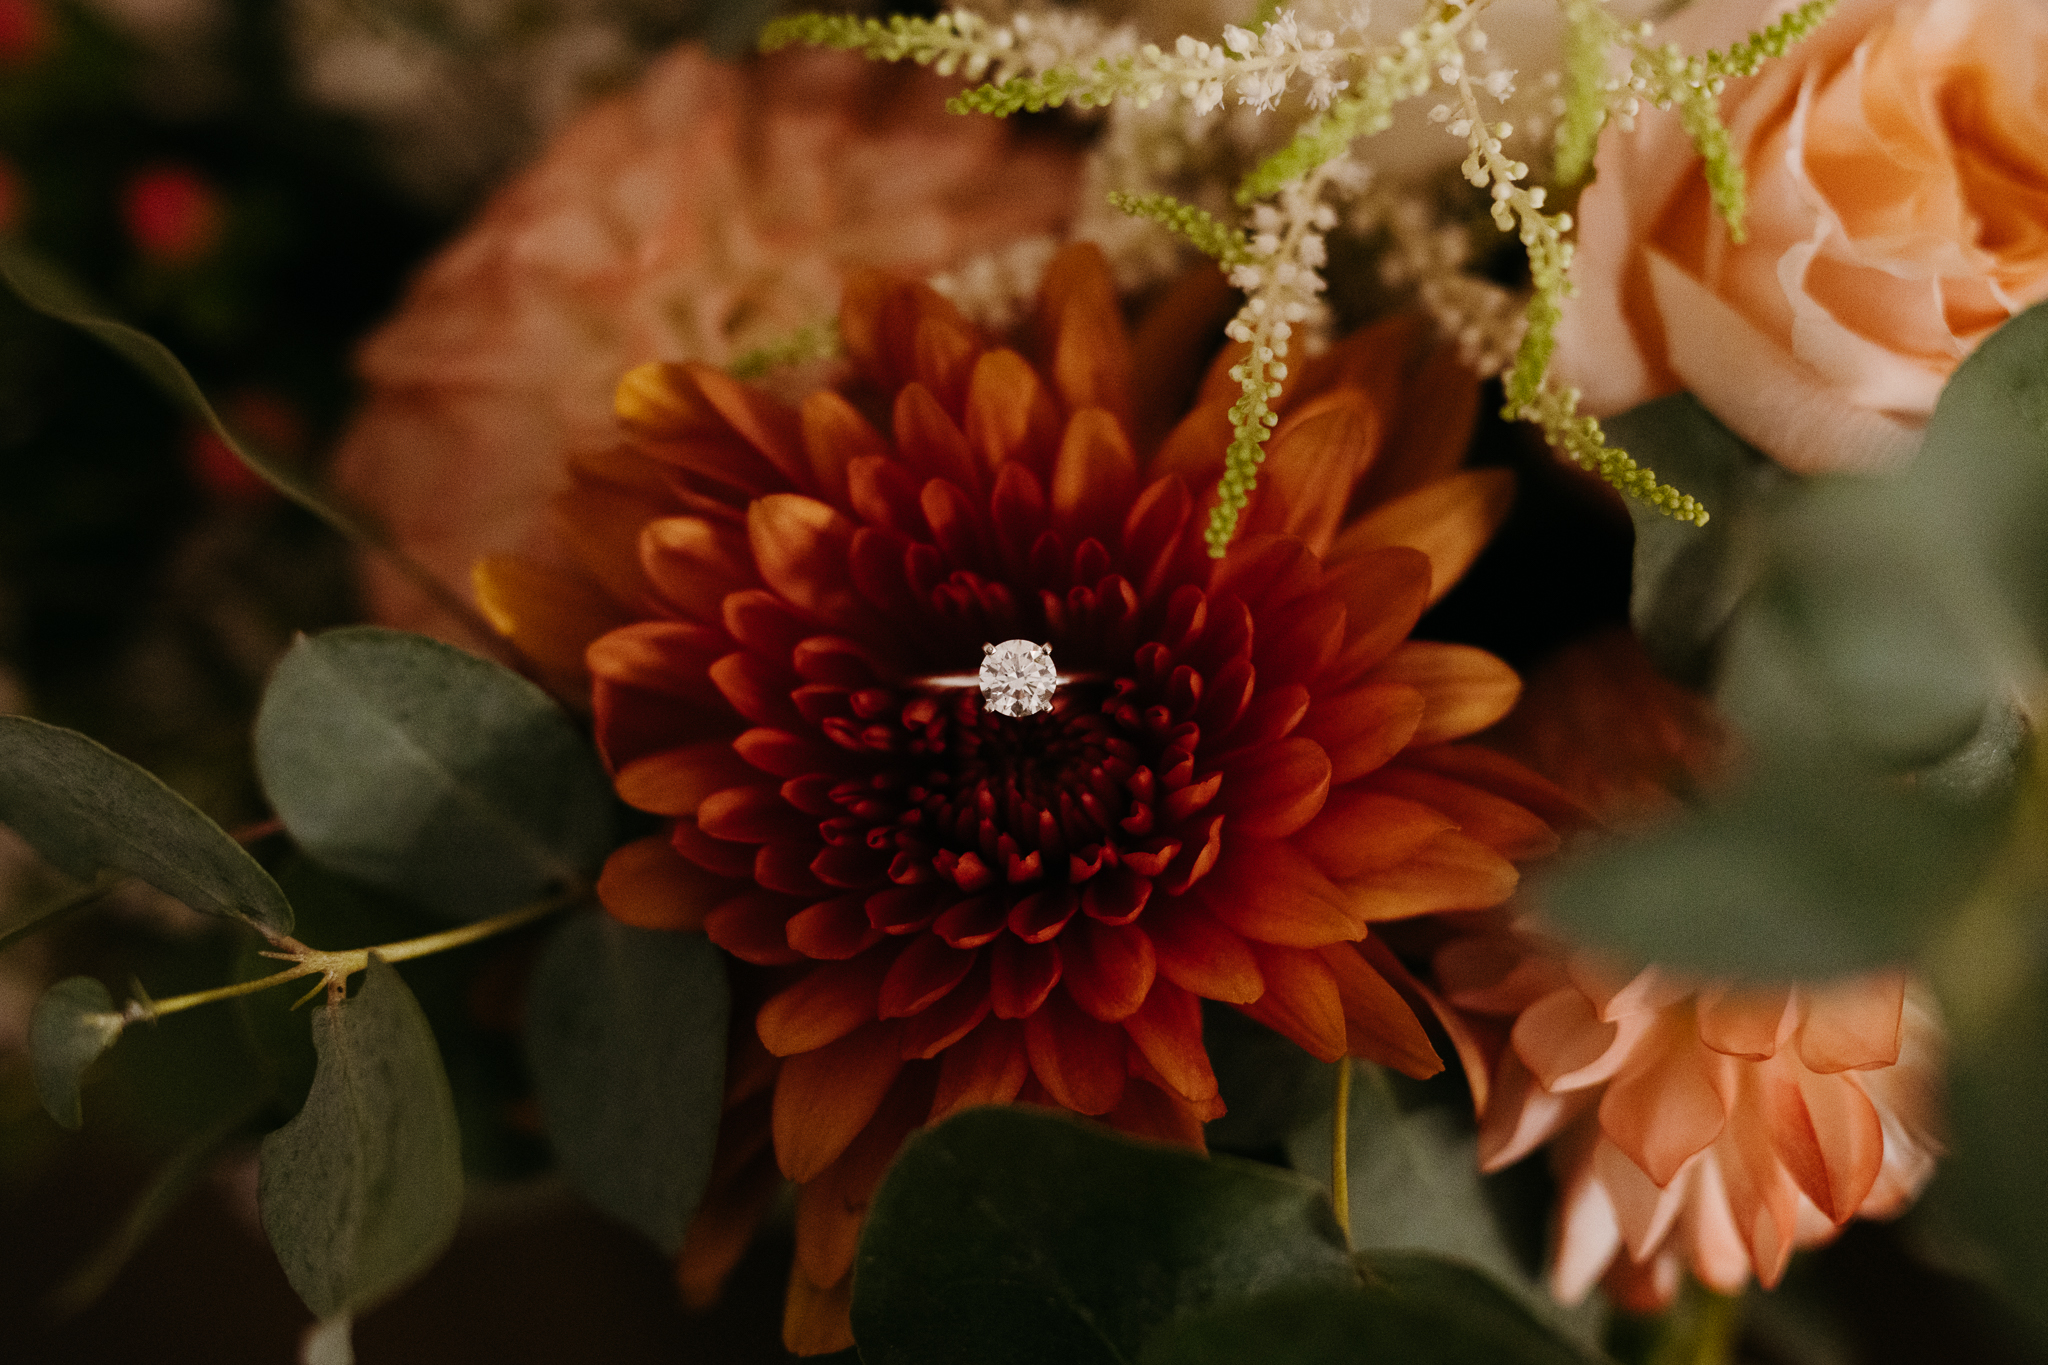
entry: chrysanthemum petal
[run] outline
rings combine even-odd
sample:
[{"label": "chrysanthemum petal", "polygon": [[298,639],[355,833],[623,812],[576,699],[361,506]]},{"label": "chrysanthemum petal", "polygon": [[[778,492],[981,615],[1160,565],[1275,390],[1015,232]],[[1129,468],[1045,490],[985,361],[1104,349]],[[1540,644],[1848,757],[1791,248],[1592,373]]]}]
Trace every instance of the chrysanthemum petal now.
[{"label": "chrysanthemum petal", "polygon": [[935,936],[928,934],[913,936],[881,982],[876,1008],[881,1019],[902,1018],[919,1013],[936,1003],[965,978],[978,959],[980,950],[954,948]]},{"label": "chrysanthemum petal", "polygon": [[[706,797],[731,789],[754,790],[744,785],[759,773],[734,752],[728,740],[703,741],[643,757],[622,766],[613,778],[620,797],[640,810],[676,817],[693,817]],[[733,837],[713,831],[715,837]]]},{"label": "chrysanthemum petal", "polygon": [[1138,491],[1137,462],[1122,428],[1111,413],[1097,406],[1077,409],[1066,425],[1054,462],[1048,490],[1055,522],[1074,543],[1091,536],[1106,542],[1116,535]]},{"label": "chrysanthemum petal", "polygon": [[727,894],[732,883],[714,876],[676,853],[667,838],[656,834],[625,844],[610,855],[596,885],[597,896],[609,914],[620,922],[640,928],[679,931],[699,931],[709,911]]},{"label": "chrysanthemum petal", "polygon": [[1034,1075],[1058,1104],[1081,1114],[1100,1115],[1114,1108],[1122,1096],[1125,1084],[1128,1037],[1124,1028],[1095,1019],[1072,1004],[1064,994],[1054,994],[1025,1021],[1025,1042]]},{"label": "chrysanthemum petal", "polygon": [[1350,913],[1363,923],[1414,917],[1421,914],[1489,908],[1506,900],[1518,885],[1520,874],[1513,864],[1485,845],[1456,831],[1433,835],[1414,855],[1392,868],[1345,881],[1339,888]]},{"label": "chrysanthemum petal", "polygon": [[1440,811],[1418,803],[1352,785],[1332,793],[1316,817],[1294,835],[1292,844],[1312,859],[1327,877],[1339,882],[1390,869],[1415,856],[1434,836],[1456,829],[1455,821]]},{"label": "chrysanthemum petal", "polygon": [[1130,1038],[1165,1083],[1189,1102],[1205,1102],[1218,1094],[1218,1083],[1205,1048],[1199,997],[1169,981],[1156,980],[1140,1008],[1123,1022]]},{"label": "chrysanthemum petal", "polygon": [[1346,1023],[1346,1047],[1350,1055],[1364,1057],[1420,1080],[1443,1071],[1443,1063],[1409,1000],[1389,977],[1388,973],[1405,974],[1390,953],[1378,953],[1382,945],[1370,939],[1358,945],[1334,944],[1319,951],[1335,982]]},{"label": "chrysanthemum petal", "polygon": [[1286,839],[1312,820],[1323,807],[1329,793],[1333,769],[1328,754],[1314,741],[1296,737],[1260,747],[1230,765],[1220,795],[1219,808],[1229,818],[1232,835],[1265,839]]},{"label": "chrysanthemum petal", "polygon": [[1696,1006],[1699,1032],[1702,1042],[1717,1052],[1752,1061],[1766,1060],[1776,1054],[1786,1023],[1791,992],[1787,987],[1740,989],[1722,986],[1703,990]]},{"label": "chrysanthemum petal", "polygon": [[1374,550],[1404,545],[1428,556],[1431,572],[1430,602],[1440,600],[1463,576],[1504,520],[1514,498],[1515,482],[1510,470],[1470,470],[1420,488],[1384,504],[1345,530],[1329,554],[1334,563]]},{"label": "chrysanthemum petal", "polygon": [[1606,1135],[1660,1187],[1669,1183],[1685,1160],[1709,1145],[1721,1131],[1726,1119],[1725,1105],[1711,1078],[1704,1058],[1712,1055],[1701,1046],[1690,1020],[1682,1015],[1660,1020],[1605,1092],[1600,1103],[1600,1124]]},{"label": "chrysanthemum petal", "polygon": [[1310,949],[1251,943],[1267,988],[1258,1000],[1239,1007],[1249,1016],[1291,1040],[1322,1061],[1333,1061],[1348,1053],[1348,1037],[1345,1014],[1334,972],[1320,955]]},{"label": "chrysanthemum petal", "polygon": [[983,1104],[1003,1104],[1016,1098],[1031,1073],[1022,1024],[1000,1019],[987,1019],[942,1054],[939,1080],[929,1121],[935,1124],[957,1110]]},{"label": "chrysanthemum petal", "polygon": [[1507,714],[1522,691],[1519,677],[1496,657],[1474,647],[1412,640],[1397,648],[1371,675],[1376,682],[1407,684],[1423,694],[1425,714],[1411,741],[1417,748],[1463,737],[1490,726]]},{"label": "chrysanthemum petal", "polygon": [[770,1052],[783,1057],[809,1053],[836,1042],[877,1018],[878,990],[898,955],[893,952],[872,952],[841,962],[829,963],[816,968],[762,1004],[756,1018],[756,1031]]},{"label": "chrysanthemum petal", "polygon": [[1113,925],[1082,917],[1060,938],[1064,991],[1087,1013],[1108,1023],[1123,1020],[1139,1009],[1153,985],[1156,968],[1154,948],[1145,930],[1134,925]]},{"label": "chrysanthemum petal", "polygon": [[1006,934],[993,944],[991,991],[994,1013],[999,1019],[1017,1019],[1026,1017],[1041,1007],[1060,978],[1062,970],[1061,952],[1055,942],[1029,943]]},{"label": "chrysanthemum petal", "polygon": [[1862,1089],[1847,1074],[1822,1075],[1780,1063],[1764,1069],[1763,1080],[1766,1117],[1774,1150],[1800,1189],[1831,1222],[1840,1223],[1853,1216],[1876,1181],[1883,1159],[1884,1138],[1880,1118]]},{"label": "chrysanthemum petal", "polygon": [[1208,911],[1206,897],[1199,894],[1178,900],[1170,913],[1152,917],[1145,926],[1153,942],[1159,975],[1196,995],[1228,1003],[1245,1004],[1257,999],[1265,988],[1256,960],[1247,942]]},{"label": "chrysanthemum petal", "polygon": [[1317,869],[1304,854],[1285,842],[1235,840],[1208,880],[1207,905],[1220,922],[1249,941],[1295,947],[1314,947],[1358,938],[1363,931],[1343,892]]},{"label": "chrysanthemum petal", "polygon": [[1319,743],[1332,761],[1332,785],[1349,783],[1380,767],[1413,742],[1428,710],[1421,690],[1400,682],[1376,682],[1316,699],[1301,723],[1300,734]]},{"label": "chrysanthemum petal", "polygon": [[871,1022],[827,1046],[786,1059],[777,1075],[772,1117],[776,1152],[784,1175],[800,1183],[814,1179],[841,1154],[868,1123],[904,1065],[899,1052],[899,1024]]}]

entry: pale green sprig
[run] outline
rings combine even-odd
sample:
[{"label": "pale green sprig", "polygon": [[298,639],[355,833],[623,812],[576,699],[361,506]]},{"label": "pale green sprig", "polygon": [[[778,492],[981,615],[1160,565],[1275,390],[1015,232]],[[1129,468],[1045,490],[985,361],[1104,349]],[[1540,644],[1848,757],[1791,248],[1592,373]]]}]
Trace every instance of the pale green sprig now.
[{"label": "pale green sprig", "polygon": [[743,353],[728,365],[729,374],[744,380],[758,379],[778,369],[811,362],[833,359],[842,354],[842,343],[836,319],[808,324],[785,338]]},{"label": "pale green sprig", "polygon": [[1660,484],[1654,472],[1641,466],[1624,451],[1607,445],[1598,420],[1577,412],[1579,393],[1574,389],[1558,390],[1544,383],[1520,409],[1518,415],[1539,425],[1549,444],[1583,468],[1595,473],[1626,495],[1648,503],[1670,517],[1703,526],[1709,521],[1709,512],[1696,499],[1667,484]]},{"label": "pale green sprig", "polygon": [[1391,123],[1395,106],[1430,91],[1434,72],[1451,56],[1461,55],[1461,41],[1478,7],[1463,8],[1398,34],[1393,41],[1366,55],[1355,93],[1340,96],[1302,125],[1288,144],[1254,167],[1237,188],[1235,198],[1243,206],[1274,195],[1282,185],[1303,179],[1320,166],[1343,154],[1355,140],[1384,131]]},{"label": "pale green sprig", "polygon": [[1553,176],[1559,186],[1575,185],[1590,171],[1598,137],[1608,117],[1609,88],[1608,57],[1615,37],[1613,21],[1601,0],[1562,0],[1562,10],[1566,23],[1562,67],[1564,111],[1555,133]]},{"label": "pale green sprig", "polygon": [[1695,499],[1657,481],[1653,472],[1643,469],[1624,452],[1607,447],[1597,420],[1577,414],[1577,393],[1551,388],[1547,378],[1563,301],[1571,290],[1569,273],[1574,247],[1565,237],[1574,224],[1569,213],[1546,214],[1544,187],[1521,184],[1530,168],[1503,150],[1513,130],[1506,122],[1488,124],[1470,74],[1460,62],[1439,74],[1457,89],[1462,115],[1451,127],[1463,127],[1469,150],[1461,169],[1471,183],[1492,193],[1494,221],[1504,231],[1517,229],[1531,268],[1532,295],[1525,311],[1528,324],[1505,384],[1507,417],[1537,422],[1552,445],[1629,496],[1640,498],[1672,517],[1704,525],[1708,513]]},{"label": "pale green sprig", "polygon": [[1629,88],[1663,108],[1676,107],[1682,124],[1701,155],[1713,203],[1727,225],[1731,240],[1740,243],[1746,239],[1746,174],[1733,152],[1717,103],[1727,78],[1754,75],[1766,60],[1781,56],[1791,44],[1809,35],[1831,12],[1837,0],[1809,0],[1803,5],[1727,49],[1688,57],[1673,43],[1653,47],[1642,28],[1623,35],[1631,53]]},{"label": "pale green sprig", "polygon": [[1201,208],[1184,204],[1170,194],[1134,194],[1113,190],[1108,197],[1110,203],[1125,214],[1155,222],[1184,237],[1199,250],[1226,268],[1252,262],[1255,254],[1247,235],[1240,230],[1229,227]]},{"label": "pale green sprig", "polygon": [[1326,284],[1320,271],[1327,261],[1325,234],[1338,223],[1336,211],[1323,200],[1326,187],[1359,178],[1358,169],[1341,157],[1318,166],[1306,179],[1281,186],[1276,203],[1256,205],[1252,211],[1253,231],[1244,241],[1245,255],[1227,266],[1229,279],[1247,294],[1246,301],[1226,329],[1226,336],[1246,346],[1246,354],[1228,373],[1240,386],[1241,396],[1228,412],[1234,431],[1204,538],[1211,557],[1224,556],[1255,485],[1267,442],[1279,420],[1272,406],[1289,372],[1286,361],[1296,327],[1319,328],[1328,312],[1320,296]]}]

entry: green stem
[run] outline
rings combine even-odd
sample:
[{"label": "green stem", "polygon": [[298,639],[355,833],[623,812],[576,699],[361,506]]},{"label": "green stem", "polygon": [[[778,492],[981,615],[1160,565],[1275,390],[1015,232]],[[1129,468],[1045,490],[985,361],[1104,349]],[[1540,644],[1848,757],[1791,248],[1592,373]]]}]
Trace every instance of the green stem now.
[{"label": "green stem", "polygon": [[1337,1220],[1349,1248],[1351,1235],[1350,1230],[1348,1184],[1348,1114],[1352,1067],[1351,1059],[1347,1056],[1338,1061],[1336,1097],[1333,1113],[1332,1148],[1332,1196]]},{"label": "green stem", "polygon": [[122,1014],[128,1023],[157,1018],[223,1000],[254,994],[289,981],[320,975],[331,990],[341,985],[349,975],[366,970],[371,953],[388,962],[399,962],[465,946],[524,926],[589,898],[587,888],[577,888],[505,913],[431,935],[366,948],[329,952],[294,945],[291,951],[266,955],[289,959],[295,965],[265,977],[152,1002],[131,1001]]}]

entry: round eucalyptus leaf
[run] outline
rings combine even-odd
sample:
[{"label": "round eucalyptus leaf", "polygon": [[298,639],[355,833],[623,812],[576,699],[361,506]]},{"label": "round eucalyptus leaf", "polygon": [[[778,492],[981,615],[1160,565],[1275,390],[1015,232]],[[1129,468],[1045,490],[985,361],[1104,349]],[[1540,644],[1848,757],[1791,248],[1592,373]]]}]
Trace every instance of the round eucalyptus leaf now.
[{"label": "round eucalyptus leaf", "polygon": [[554,935],[535,970],[526,1008],[526,1040],[534,1083],[548,1135],[572,1180],[596,1206],[645,1234],[665,1253],[676,1253],[707,1182],[722,1114],[729,996],[722,956],[702,935],[635,929],[599,914],[574,918]]},{"label": "round eucalyptus leaf", "polygon": [[455,1234],[463,1196],[460,1142],[451,1091],[432,1032],[417,1002],[395,969],[373,955],[356,995],[316,1012],[312,1025],[318,1065],[312,1089],[298,1115],[264,1139],[260,1150],[258,1196],[262,1221],[288,1279],[315,1316],[325,1321],[362,1311],[411,1280],[440,1256]]},{"label": "round eucalyptus leaf", "polygon": [[301,846],[319,862],[453,918],[474,919],[512,908],[562,885],[592,878],[612,844],[614,815],[610,784],[590,744],[540,689],[497,665],[426,637],[358,626],[300,639],[277,666],[258,716],[255,735],[257,767],[274,809]]},{"label": "round eucalyptus leaf", "polygon": [[219,826],[149,772],[81,734],[24,717],[0,715],[0,817],[47,860],[79,881],[91,881],[105,868],[132,875],[200,911],[246,920],[284,934],[293,928],[292,908],[272,877]]},{"label": "round eucalyptus leaf", "polygon": [[1312,1183],[1274,1167],[1132,1140],[1056,1114],[1019,1108],[986,1108],[964,1112],[908,1142],[870,1207],[854,1275],[853,1329],[865,1365],[1043,1365],[1124,1365],[1162,1325],[1213,1304],[1289,1287],[1342,1289],[1358,1285],[1327,1198]]},{"label": "round eucalyptus leaf", "polygon": [[42,995],[32,1013],[29,1038],[32,1070],[37,1093],[46,1110],[59,1125],[74,1130],[82,1125],[81,1083],[88,1067],[112,1045],[124,1028],[124,1020],[102,982],[78,975],[55,983]]}]

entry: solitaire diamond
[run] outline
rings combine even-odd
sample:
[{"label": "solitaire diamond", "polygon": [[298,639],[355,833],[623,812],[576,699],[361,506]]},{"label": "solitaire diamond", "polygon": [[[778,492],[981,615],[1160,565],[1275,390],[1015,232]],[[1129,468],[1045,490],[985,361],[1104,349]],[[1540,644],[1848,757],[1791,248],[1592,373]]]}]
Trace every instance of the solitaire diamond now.
[{"label": "solitaire diamond", "polygon": [[984,657],[979,673],[979,685],[983,703],[989,710],[1011,717],[1022,717],[1049,710],[1052,696],[1058,684],[1058,676],[1048,645],[1036,644],[1024,639],[1013,639],[997,645],[984,645]]}]

